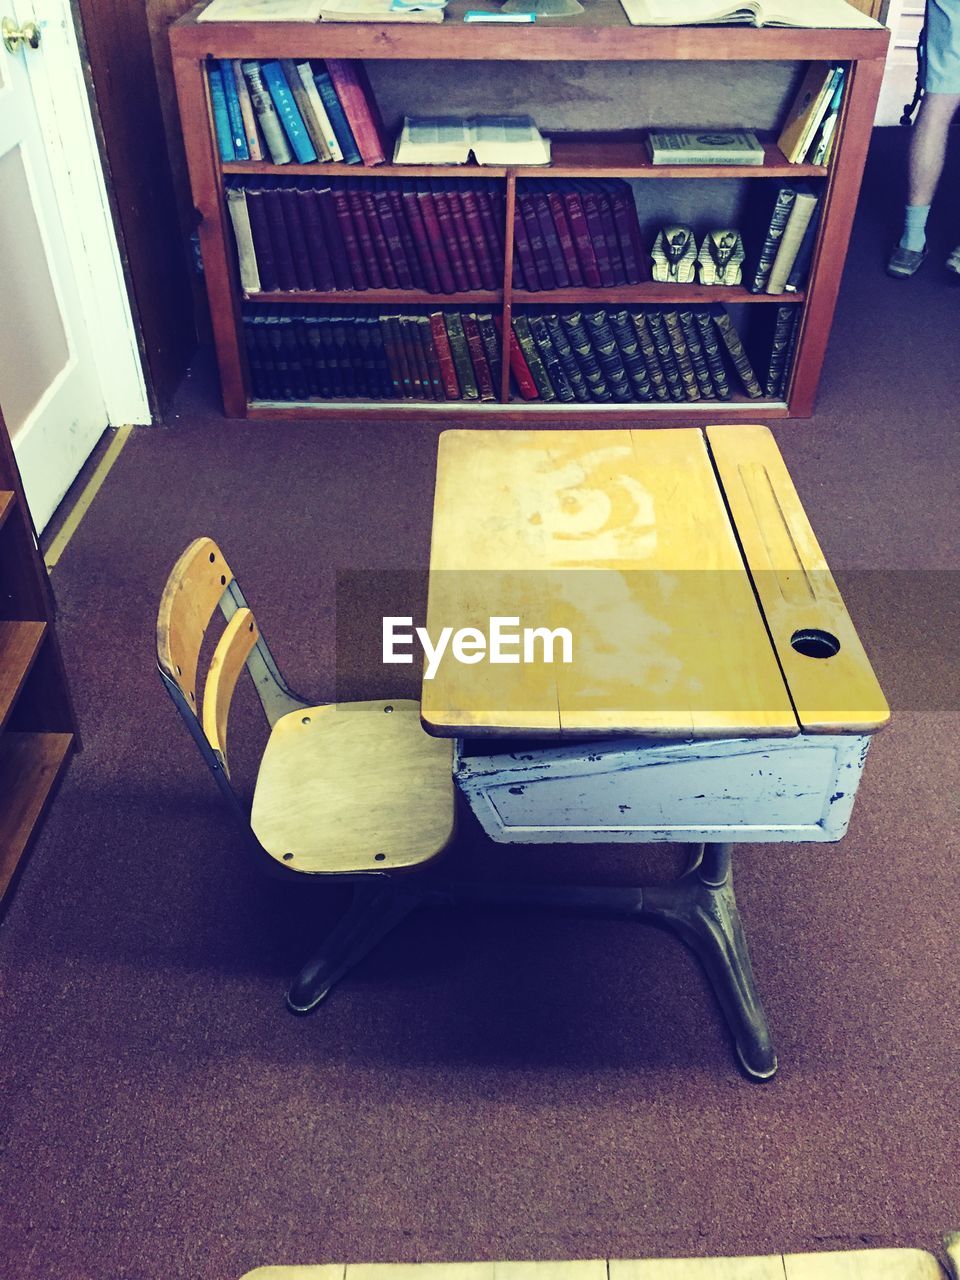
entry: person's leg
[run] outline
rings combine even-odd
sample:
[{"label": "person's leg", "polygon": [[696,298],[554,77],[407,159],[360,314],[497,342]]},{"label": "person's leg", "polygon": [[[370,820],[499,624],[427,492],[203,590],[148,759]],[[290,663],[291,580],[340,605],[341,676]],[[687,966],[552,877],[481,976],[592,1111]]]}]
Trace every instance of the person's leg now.
[{"label": "person's leg", "polygon": [[908,209],[930,207],[944,167],[948,130],[960,104],[960,93],[927,93],[923,99],[915,128],[912,135],[909,160],[909,188]]}]

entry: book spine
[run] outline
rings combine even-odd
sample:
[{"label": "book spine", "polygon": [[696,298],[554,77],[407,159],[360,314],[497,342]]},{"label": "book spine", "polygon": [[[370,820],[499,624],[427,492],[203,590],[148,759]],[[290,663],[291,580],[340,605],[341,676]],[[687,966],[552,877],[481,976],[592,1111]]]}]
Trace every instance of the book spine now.
[{"label": "book spine", "polygon": [[784,292],[786,284],[800,251],[806,231],[810,224],[819,202],[815,194],[808,191],[798,193],[783,233],[765,290],[769,294],[778,294]]},{"label": "book spine", "polygon": [[554,401],[557,397],[532,335],[527,317],[523,315],[514,315],[512,320],[513,328],[528,367],[533,378],[540,398],[545,401]]},{"label": "book spine", "polygon": [[556,229],[549,202],[544,194],[538,191],[532,198],[532,206],[540,229],[540,233],[551,268],[556,288],[568,288],[571,282],[566,262],[566,258]]},{"label": "book spine", "polygon": [[567,333],[569,341],[587,387],[591,400],[598,402],[608,402],[612,400],[612,394],[598,360],[581,312],[575,310],[561,314],[561,321]]},{"label": "book spine", "polygon": [[465,400],[479,400],[479,390],[471,361],[462,319],[458,311],[447,312],[444,318],[461,393],[461,398]]},{"label": "book spine", "polygon": [[404,186],[400,191],[402,204],[420,268],[427,290],[432,293],[442,292],[438,273],[431,248],[430,239],[426,229],[416,188]]},{"label": "book spine", "polygon": [[341,239],[343,244],[353,289],[359,291],[369,288],[364,259],[356,229],[351,215],[350,204],[346,190],[338,184],[331,187],[332,195]]},{"label": "book spine", "polygon": [[228,210],[233,228],[238,258],[240,285],[245,294],[260,292],[260,283],[253,237],[246,201],[246,193],[242,187],[226,187],[226,197]]},{"label": "book spine", "polygon": [[475,315],[465,311],[461,316],[468,349],[478,388],[480,400],[485,402],[494,401],[497,397],[493,382],[492,373],[487,362],[485,350]]},{"label": "book spine", "polygon": [[334,331],[335,326],[333,316],[328,315],[323,317],[320,327],[320,337],[324,348],[326,364],[327,382],[330,389],[331,398],[340,398],[343,394],[343,381],[340,366],[339,352]]},{"label": "book spine", "polygon": [[519,200],[514,205],[514,247],[513,280],[514,288],[522,288],[528,291],[538,291],[540,287],[536,265],[534,261]]},{"label": "book spine", "polygon": [[364,164],[371,166],[384,163],[386,159],[386,149],[383,129],[372,93],[361,63],[343,59],[326,59],[326,68],[353,135]]},{"label": "book spine", "polygon": [[577,399],[553,342],[543,316],[529,315],[528,320],[530,331],[546,370],[549,380],[555,391],[557,399],[561,402],[570,403]]},{"label": "book spine", "polygon": [[406,365],[410,381],[412,399],[427,399],[431,398],[425,391],[416,352],[413,345],[410,318],[407,314],[400,314],[397,318],[397,322],[401,353],[401,361]]},{"label": "book spine", "polygon": [[335,288],[335,281],[324,229],[314,187],[307,182],[297,187],[297,201],[308,254],[313,272],[316,290],[331,291]]},{"label": "book spine", "polygon": [[311,261],[307,250],[305,233],[300,217],[301,203],[298,190],[294,187],[287,186],[281,189],[281,207],[296,278],[296,287],[300,290],[314,290],[316,286],[313,274]]},{"label": "book spine", "polygon": [[[298,64],[292,59],[285,58],[279,60],[284,79],[291,93],[310,141],[316,154],[317,160],[322,162],[331,160],[331,152],[319,120],[314,110],[312,101],[308,97]],[[304,64],[307,68],[309,75],[309,64]]]},{"label": "book spine", "polygon": [[651,310],[645,314],[655,346],[658,358],[664,374],[670,396],[676,402],[684,399],[683,384],[667,330],[659,311]]},{"label": "book spine", "polygon": [[815,248],[820,221],[822,202],[818,206],[808,224],[796,258],[787,281],[784,287],[785,292],[798,292],[805,286],[807,279]]},{"label": "book spine", "polygon": [[254,324],[255,317],[245,316],[242,319],[242,326],[244,345],[246,351],[248,368],[250,376],[250,388],[254,399],[266,399],[270,397],[266,389],[266,384],[259,347],[257,342]]},{"label": "book spine", "polygon": [[420,314],[416,319],[420,339],[426,358],[434,400],[441,401],[446,399],[443,377],[436,348],[433,339],[432,327],[429,318]]},{"label": "book spine", "polygon": [[596,191],[584,189],[581,193],[581,202],[583,208],[600,283],[603,287],[612,287],[618,283],[608,248],[600,204]]},{"label": "book spine", "polygon": [[470,286],[455,230],[450,202],[446,191],[434,188],[433,197],[441,232],[441,238],[450,263],[456,291],[466,292],[470,290]]},{"label": "book spine", "polygon": [[327,70],[314,72],[314,82],[336,138],[343,161],[350,164],[362,164],[361,157],[347,119]]},{"label": "book spine", "polygon": [[566,208],[561,193],[555,190],[550,190],[546,197],[559,243],[561,255],[572,287],[583,287],[585,283],[578,259]]},{"label": "book spine", "polygon": [[629,313],[624,309],[608,312],[608,320],[618,346],[621,357],[636,399],[646,402],[653,401],[654,394],[644,359],[639,347],[639,341],[636,331],[630,322]]},{"label": "book spine", "polygon": [[502,374],[502,359],[500,342],[494,322],[492,313],[477,313],[477,321],[487,360],[490,370],[497,399],[499,397]]},{"label": "book spine", "polygon": [[263,79],[260,63],[253,61],[243,61],[240,66],[247,81],[254,110],[272,163],[278,165],[288,163],[292,160],[293,155],[287,143],[280,119]]},{"label": "book spine", "polygon": [[692,311],[688,309],[678,311],[679,320],[701,397],[705,399],[715,399],[715,390]]},{"label": "book spine", "polygon": [[313,72],[312,66],[309,61],[301,61],[295,65],[306,100],[317,126],[322,142],[324,157],[336,162],[343,162],[344,155],[328,112],[319,92]]},{"label": "book spine", "polygon": [[318,315],[304,317],[305,343],[310,355],[313,385],[316,394],[322,399],[328,399],[332,394],[326,364],[326,351],[321,334],[322,320]]},{"label": "book spine", "polygon": [[440,225],[438,212],[432,192],[421,187],[417,189],[416,196],[421,213],[424,227],[432,252],[441,291],[448,294],[456,292],[456,285],[451,264],[444,245],[442,229]]},{"label": "book spine", "polygon": [[277,187],[263,187],[262,197],[270,230],[270,239],[273,246],[278,286],[281,291],[294,291],[298,288],[297,277],[283,211],[283,192]]},{"label": "book spine", "polygon": [[419,324],[419,317],[412,315],[402,315],[400,321],[403,334],[408,346],[408,350],[414,372],[414,384],[422,400],[433,400],[435,396]]},{"label": "book spine", "polygon": [[388,399],[395,398],[398,393],[393,379],[392,372],[384,345],[379,317],[371,314],[368,318],[368,329],[373,353],[376,365],[381,398]]},{"label": "book spine", "polygon": [[211,105],[220,159],[224,162],[233,162],[236,158],[233,134],[228,113],[223,76],[220,66],[208,63],[207,70]]},{"label": "book spine", "polygon": [[600,309],[593,311],[583,311],[583,318],[593,347],[614,401],[625,402],[633,399],[630,382],[615,337],[604,310]]},{"label": "book spine", "polygon": [[579,194],[575,189],[563,187],[563,199],[567,212],[578,260],[585,285],[591,288],[601,287],[602,283],[588,223],[582,201]]},{"label": "book spine", "polygon": [[494,258],[491,254],[485,237],[479,204],[479,194],[464,184],[459,192],[467,236],[475,259],[480,289],[495,290],[502,286],[502,269],[498,272]]},{"label": "book spine", "polygon": [[400,230],[392,203],[385,188],[378,183],[373,193],[379,220],[397,281],[397,287],[408,289],[413,288],[413,278],[404,251]]},{"label": "book spine", "polygon": [[793,309],[795,313],[791,327],[778,386],[775,394],[782,399],[786,399],[793,367],[801,325],[801,314],[795,306]]},{"label": "book spine", "polygon": [[335,282],[334,286],[337,291],[350,291],[353,287],[353,281],[348,263],[332,188],[328,186],[314,188],[315,199],[324,233],[325,242]]},{"label": "book spine", "polygon": [[383,278],[374,244],[373,235],[368,220],[361,192],[349,180],[345,180],[343,188],[361,259],[368,287],[375,289],[384,287]]},{"label": "book spine", "polygon": [[262,192],[259,188],[249,187],[245,189],[246,203],[253,241],[261,290],[267,292],[277,290],[280,286],[267,211]]},{"label": "book spine", "polygon": [[700,333],[702,347],[716,393],[720,399],[728,399],[730,395],[730,388],[716,329],[709,312],[696,311],[695,320]]},{"label": "book spine", "polygon": [[644,255],[637,253],[637,246],[640,242],[639,222],[631,188],[625,183],[609,183],[608,192],[620,251],[623,263],[624,276],[628,284],[637,284],[645,279],[644,264]]},{"label": "book spine", "polygon": [[290,145],[296,158],[299,163],[308,163],[317,161],[317,154],[313,146],[295,99],[278,60],[262,63],[263,77]]},{"label": "book spine", "polygon": [[409,388],[405,379],[405,373],[401,364],[397,341],[398,333],[394,333],[394,323],[395,317],[382,315],[378,318],[381,335],[381,343],[390,374],[393,387],[393,393],[396,398],[409,398]]},{"label": "book spine", "polygon": [[761,398],[763,393],[739,336],[729,317],[721,308],[712,314],[714,321],[740,378],[744,390],[750,398]]},{"label": "book spine", "polygon": [[546,314],[544,320],[554,348],[562,365],[576,401],[583,403],[589,402],[591,398],[584,378],[564,328],[557,314]]},{"label": "book spine", "polygon": [[[539,398],[537,387],[513,329],[511,325],[507,339],[507,349],[510,371],[518,393],[523,400],[535,400]],[[499,334],[501,331],[501,325],[497,317],[495,323]]]},{"label": "book spine", "polygon": [[460,399],[460,389],[452,352],[442,312],[431,313],[429,320],[433,342],[439,364],[445,399],[453,401]]},{"label": "book spine", "polygon": [[637,334],[639,350],[646,366],[655,398],[661,402],[670,399],[670,393],[654,339],[650,330],[646,314],[643,310],[637,309],[628,313]]},{"label": "book spine", "polygon": [[470,290],[476,291],[482,289],[483,285],[473,244],[466,219],[462,193],[457,187],[451,187],[446,196],[449,207],[452,227],[458,245],[466,279]]},{"label": "book spine", "polygon": [[410,228],[408,224],[400,192],[395,185],[387,185],[386,193],[393,211],[399,234],[403,259],[407,265],[413,288],[424,288],[424,278]]},{"label": "book spine", "polygon": [[755,269],[753,278],[749,286],[751,292],[759,293],[765,290],[776,256],[778,247],[788,220],[796,195],[795,188],[784,187],[778,191],[774,208]]},{"label": "book spine", "polygon": [[220,68],[231,138],[236,160],[248,160],[250,156],[233,67],[233,60],[219,59]]},{"label": "book spine", "polygon": [[398,280],[386,237],[384,233],[376,201],[369,182],[360,182],[355,189],[362,205],[366,223],[372,242],[374,260],[385,288],[394,289],[398,288]]},{"label": "book spine", "polygon": [[777,307],[771,347],[771,354],[765,382],[765,394],[769,397],[776,397],[779,393],[786,364],[787,353],[798,308],[791,305]]},{"label": "book spine", "polygon": [[483,237],[489,257],[492,263],[497,289],[502,285],[504,271],[504,218],[505,212],[504,199],[499,190],[483,185],[476,192],[476,199],[481,221]]},{"label": "book spine", "polygon": [[611,202],[606,192],[600,189],[596,196],[603,232],[603,237],[607,252],[613,277],[613,284],[618,285],[624,283],[626,278],[624,265]]},{"label": "book spine", "polygon": [[[530,196],[517,191],[516,202],[520,209],[528,243],[534,266],[539,290],[549,290],[555,288],[556,284],[551,259],[544,240],[541,226]],[[526,274],[526,265],[523,266]]]},{"label": "book spine", "polygon": [[264,156],[249,88],[243,74],[240,59],[233,59],[231,63],[247,146],[249,159],[255,161],[262,161]]}]

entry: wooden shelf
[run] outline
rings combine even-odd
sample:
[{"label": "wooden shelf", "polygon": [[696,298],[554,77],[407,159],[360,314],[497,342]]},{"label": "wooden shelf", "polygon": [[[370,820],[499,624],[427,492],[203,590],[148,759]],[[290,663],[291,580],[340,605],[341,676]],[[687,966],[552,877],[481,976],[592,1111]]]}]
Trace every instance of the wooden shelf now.
[{"label": "wooden shelf", "polygon": [[66,764],[73,741],[72,733],[32,733],[6,732],[0,739],[0,796],[4,797],[0,811],[0,896],[5,892],[28,845],[32,834],[43,814]]},{"label": "wooden shelf", "polygon": [[805,296],[803,291],[780,294],[753,293],[744,287],[665,284],[654,282],[597,289],[571,288],[538,291],[512,290],[513,304],[555,304],[587,306],[618,302],[646,304],[705,304],[719,302],[731,305],[737,303],[802,303]]},{"label": "wooden shelf", "polygon": [[574,177],[610,177],[656,179],[743,179],[825,177],[829,170],[823,166],[790,163],[773,141],[764,142],[764,161],[762,165],[653,165],[648,156],[643,134],[636,133],[603,135],[555,135],[552,139],[552,164],[545,166],[420,165],[387,164],[374,166],[328,162],[324,163],[275,165],[268,162],[221,162],[220,169],[225,176],[250,175],[376,178],[437,178],[464,179],[503,178],[509,173],[520,179],[540,179]]},{"label": "wooden shelf", "polygon": [[411,289],[371,289],[362,291],[285,291],[252,293],[244,296],[249,302],[296,304],[319,303],[327,305],[417,305],[496,304],[502,300],[502,291],[482,291],[447,294],[436,294],[426,291]]},{"label": "wooden shelf", "polygon": [[2,527],[15,502],[15,493],[8,491],[0,491],[0,527]]},{"label": "wooden shelf", "polygon": [[0,621],[0,732],[4,727],[39,651],[46,629],[46,623],[41,621]]}]

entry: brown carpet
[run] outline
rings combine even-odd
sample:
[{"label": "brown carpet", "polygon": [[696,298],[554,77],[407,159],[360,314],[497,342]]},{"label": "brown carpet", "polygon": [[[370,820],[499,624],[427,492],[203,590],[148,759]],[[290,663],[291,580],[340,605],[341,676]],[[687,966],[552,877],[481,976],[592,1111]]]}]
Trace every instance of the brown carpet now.
[{"label": "brown carpet", "polygon": [[[152,658],[154,614],[167,569],[189,538],[207,532],[220,539],[292,684],[320,698],[334,687],[334,582],[338,569],[405,569],[426,564],[437,430],[431,426],[230,424],[218,416],[210,373],[195,373],[168,428],[137,431],[54,573],[62,636],[85,738],[1,927],[0,1273],[23,1280],[228,1280],[259,1263],[756,1253],[902,1243],[936,1249],[940,1232],[960,1225],[960,1164],[956,1114],[960,980],[956,627],[941,631],[957,566],[957,291],[935,265],[960,234],[947,191],[933,227],[934,258],[913,283],[888,282],[880,270],[898,215],[901,138],[889,132],[874,154],[815,420],[776,432],[830,562],[848,574],[855,616],[895,702],[896,723],[874,744],[849,836],[840,846],[745,847],[737,861],[740,899],[782,1066],[771,1086],[750,1086],[735,1071],[725,1031],[700,973],[676,940],[640,926],[519,916],[426,914],[409,921],[309,1020],[285,1013],[282,987],[339,905],[339,889],[299,893],[259,876],[242,860],[212,784],[158,682]],[[494,850],[465,828],[469,869],[642,879],[673,862],[672,850]]]}]

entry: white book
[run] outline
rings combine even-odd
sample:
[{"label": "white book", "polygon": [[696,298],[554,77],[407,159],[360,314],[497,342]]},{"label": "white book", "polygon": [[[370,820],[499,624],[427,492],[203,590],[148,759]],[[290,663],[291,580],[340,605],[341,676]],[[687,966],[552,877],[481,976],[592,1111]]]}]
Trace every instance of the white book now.
[{"label": "white book", "polygon": [[769,294],[779,294],[784,292],[786,284],[794,265],[807,227],[817,207],[819,198],[816,192],[800,189],[797,194],[784,229],[765,290]]},{"label": "white book", "polygon": [[245,192],[242,188],[228,187],[226,191],[227,206],[233,227],[237,249],[241,287],[245,294],[260,293],[261,285]]},{"label": "white book", "polygon": [[343,153],[315,84],[311,64],[307,62],[296,63],[296,69],[333,161],[343,161]]},{"label": "white book", "polygon": [[646,135],[652,165],[734,165],[757,166],[764,163],[764,150],[753,131],[743,130],[652,130]]},{"label": "white book", "polygon": [[705,25],[742,25],[808,28],[881,28],[881,24],[862,13],[844,0],[726,0],[653,0],[620,0],[628,18],[633,25],[668,26]]},{"label": "white book", "polygon": [[225,22],[316,22],[320,20],[321,0],[212,0],[197,17],[198,22],[220,21]]},{"label": "white book", "polygon": [[542,136],[531,117],[478,116],[469,118],[433,117],[406,117],[394,154],[394,164],[465,164],[472,154],[479,165],[548,165],[550,161],[550,141]]}]

